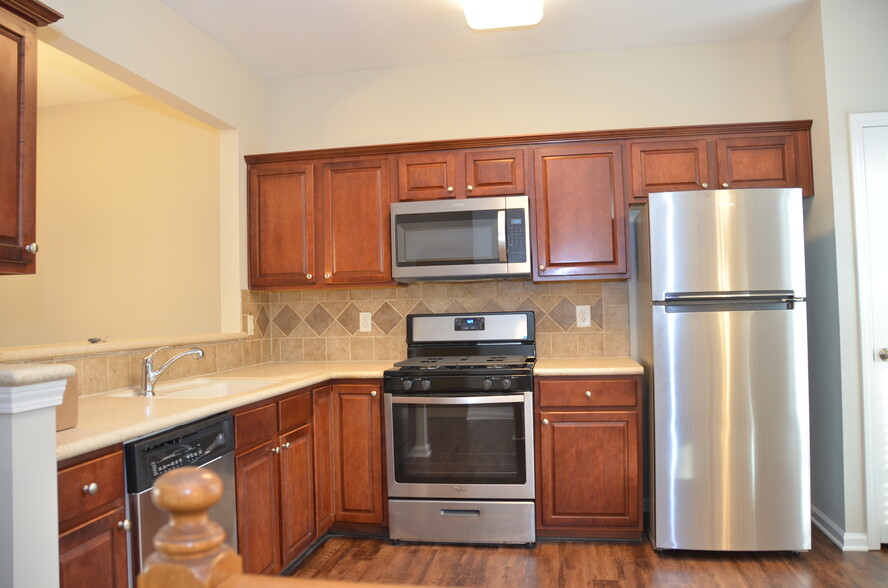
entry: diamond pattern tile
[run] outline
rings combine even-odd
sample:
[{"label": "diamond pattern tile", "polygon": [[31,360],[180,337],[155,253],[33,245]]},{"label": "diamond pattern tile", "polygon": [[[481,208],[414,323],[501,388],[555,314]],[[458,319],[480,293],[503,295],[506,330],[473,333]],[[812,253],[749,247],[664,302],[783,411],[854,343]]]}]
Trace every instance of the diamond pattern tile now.
[{"label": "diamond pattern tile", "polygon": [[347,306],[338,317],[338,322],[350,333],[354,335],[359,329],[360,310],[352,303]]},{"label": "diamond pattern tile", "polygon": [[273,319],[274,324],[288,337],[301,321],[299,317],[290,306],[285,304]]},{"label": "diamond pattern tile", "polygon": [[548,316],[565,331],[569,330],[576,322],[576,308],[574,304],[566,298],[561,298],[559,302],[549,311]]},{"label": "diamond pattern tile", "polygon": [[262,336],[266,336],[268,329],[270,320],[267,311],[263,305],[259,310],[256,316],[256,325],[258,326],[259,332]]},{"label": "diamond pattern tile", "polygon": [[546,313],[535,303],[529,298],[526,298],[517,308],[516,310],[523,311],[533,311],[535,314],[535,320],[538,321],[544,317]]},{"label": "diamond pattern tile", "polygon": [[305,318],[305,322],[310,326],[313,331],[319,335],[323,334],[332,323],[333,323],[334,319],[327,310],[320,305],[316,305],[310,313]]},{"label": "diamond pattern tile", "polygon": [[410,310],[408,314],[430,314],[432,311],[424,303],[420,301]]},{"label": "diamond pattern tile", "polygon": [[373,323],[377,325],[383,332],[387,334],[391,332],[394,327],[402,320],[401,315],[391,307],[386,301],[372,316]]}]

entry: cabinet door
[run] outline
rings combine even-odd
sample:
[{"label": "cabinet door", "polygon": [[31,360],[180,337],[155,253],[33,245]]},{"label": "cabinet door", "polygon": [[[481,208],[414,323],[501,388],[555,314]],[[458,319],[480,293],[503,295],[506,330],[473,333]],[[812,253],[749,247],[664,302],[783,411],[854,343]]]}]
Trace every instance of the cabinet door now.
[{"label": "cabinet door", "polygon": [[328,163],[323,165],[324,284],[365,284],[391,281],[390,234],[390,163],[388,159],[374,159],[354,162]]},{"label": "cabinet door", "polygon": [[524,163],[524,149],[510,149],[509,150],[471,151],[465,153],[465,173],[466,195],[470,197],[480,197],[525,194]]},{"label": "cabinet door", "polygon": [[35,188],[36,162],[36,84],[37,80],[36,57],[36,27],[0,10],[0,274],[33,274],[36,269],[35,256],[24,248],[35,240],[36,195]]},{"label": "cabinet door", "polygon": [[719,187],[735,189],[752,188],[779,188],[802,187],[797,176],[797,151],[795,134],[782,134],[769,136],[721,138],[717,140]]},{"label": "cabinet door", "polygon": [[622,145],[590,143],[586,145],[542,148],[534,150],[536,233],[536,262],[535,279],[574,279],[586,277],[628,277],[627,248],[628,221],[623,186]]},{"label": "cabinet door", "polygon": [[243,560],[245,573],[276,574],[281,570],[280,514],[278,499],[279,478],[278,474],[277,439],[258,446],[254,449],[235,456],[238,533],[238,547]]},{"label": "cabinet door", "polygon": [[[458,185],[457,170],[457,158],[455,152],[438,152],[436,153],[408,154],[398,157],[398,201],[434,200],[456,197],[455,189]],[[458,189],[459,193],[464,194],[462,190]]]},{"label": "cabinet door", "polygon": [[312,426],[307,424],[281,437],[280,468],[280,488],[282,559],[284,566],[294,560],[315,538],[314,488],[313,471]]},{"label": "cabinet door", "polygon": [[632,189],[632,203],[643,203],[650,192],[697,190],[717,187],[710,184],[709,173],[708,141],[704,139],[690,139],[686,140],[642,141],[632,142],[630,146]]},{"label": "cabinet door", "polygon": [[121,506],[85,524],[60,535],[59,542],[59,568],[61,588],[93,588],[99,586],[113,588],[126,588],[128,584],[127,555],[127,545],[128,533],[117,525],[126,519],[125,508]]},{"label": "cabinet door", "polygon": [[310,164],[264,164],[251,167],[249,171],[249,262],[250,283],[252,287],[265,287],[307,285],[316,283],[315,216],[314,166]]},{"label": "cabinet door", "polygon": [[315,514],[317,535],[321,536],[329,530],[334,520],[334,496],[333,427],[332,386],[328,385],[313,390],[314,413],[313,417],[314,439]]},{"label": "cabinet door", "polygon": [[381,396],[378,384],[334,384],[334,424],[335,428],[334,443],[336,489],[335,520],[343,522],[377,524],[384,524],[384,493],[382,469],[382,449]]},{"label": "cabinet door", "polygon": [[540,412],[539,455],[537,461],[540,472],[539,505],[542,525],[546,527],[588,528],[592,527],[640,529],[639,447],[637,411],[589,412]]}]

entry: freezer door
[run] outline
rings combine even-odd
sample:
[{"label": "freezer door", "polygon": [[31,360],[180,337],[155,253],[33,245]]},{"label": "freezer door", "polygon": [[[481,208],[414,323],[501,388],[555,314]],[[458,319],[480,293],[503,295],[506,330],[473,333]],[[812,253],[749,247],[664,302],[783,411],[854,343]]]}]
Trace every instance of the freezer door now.
[{"label": "freezer door", "polygon": [[653,404],[653,543],[659,549],[720,550],[809,550],[811,545],[808,395],[805,303],[797,303],[792,310],[751,310],[704,312],[683,312],[664,306],[653,306],[654,351]]},{"label": "freezer door", "polygon": [[788,292],[797,297],[805,297],[805,276],[802,198],[800,189],[756,189],[654,193],[650,195],[648,207],[649,246],[652,300],[664,300],[669,293],[704,293],[761,291]]}]

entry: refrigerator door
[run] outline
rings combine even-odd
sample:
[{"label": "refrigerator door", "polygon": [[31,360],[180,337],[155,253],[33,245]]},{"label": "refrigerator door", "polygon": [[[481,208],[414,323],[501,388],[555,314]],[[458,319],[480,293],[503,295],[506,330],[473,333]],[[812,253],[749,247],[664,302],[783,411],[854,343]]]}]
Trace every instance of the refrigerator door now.
[{"label": "refrigerator door", "polygon": [[758,291],[785,292],[800,298],[805,298],[805,277],[802,199],[801,189],[756,189],[654,193],[649,197],[649,242],[652,300],[665,300],[670,293],[684,293],[753,292]]},{"label": "refrigerator door", "polygon": [[722,550],[807,550],[811,548],[809,438],[805,303],[795,303],[792,310],[724,310],[708,312],[703,308],[653,306],[653,425],[654,479],[653,543],[656,549]]}]

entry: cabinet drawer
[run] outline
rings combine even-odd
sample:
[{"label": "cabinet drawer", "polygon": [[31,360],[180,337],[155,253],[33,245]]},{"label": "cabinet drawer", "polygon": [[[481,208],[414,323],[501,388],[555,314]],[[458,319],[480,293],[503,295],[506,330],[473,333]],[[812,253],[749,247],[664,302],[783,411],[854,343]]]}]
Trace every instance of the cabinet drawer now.
[{"label": "cabinet drawer", "polygon": [[268,404],[234,414],[235,440],[235,449],[239,450],[274,437],[277,432],[277,404],[273,402]]},{"label": "cabinet drawer", "polygon": [[560,381],[552,380],[539,382],[540,407],[577,407],[636,406],[637,402],[636,393],[636,379],[603,379],[601,380],[572,380]]},{"label": "cabinet drawer", "polygon": [[283,432],[298,425],[310,421],[312,414],[312,404],[310,390],[305,391],[279,402],[279,430]]},{"label": "cabinet drawer", "polygon": [[122,451],[116,451],[110,454],[99,457],[59,471],[58,476],[58,512],[60,527],[64,527],[78,519],[83,519],[85,514],[95,512],[116,501],[122,503],[124,492],[124,480]]}]

